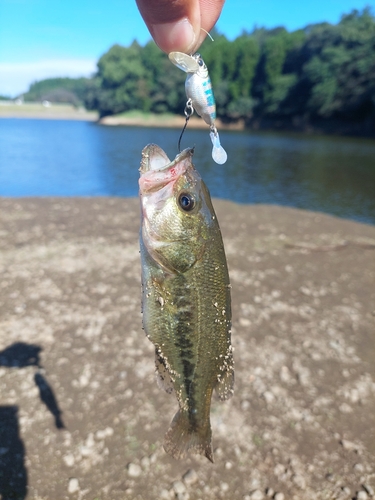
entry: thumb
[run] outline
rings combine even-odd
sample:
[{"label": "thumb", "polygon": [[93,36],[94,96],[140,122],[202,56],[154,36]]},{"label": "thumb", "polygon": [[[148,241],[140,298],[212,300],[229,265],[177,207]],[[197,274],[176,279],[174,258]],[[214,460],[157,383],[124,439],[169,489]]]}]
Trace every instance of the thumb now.
[{"label": "thumb", "polygon": [[192,53],[196,51],[204,40],[206,33],[200,29],[202,28],[207,31],[211,30],[220,14],[224,1],[225,0],[136,0],[141,14],[152,36],[159,47],[165,52],[178,51],[188,53]]}]

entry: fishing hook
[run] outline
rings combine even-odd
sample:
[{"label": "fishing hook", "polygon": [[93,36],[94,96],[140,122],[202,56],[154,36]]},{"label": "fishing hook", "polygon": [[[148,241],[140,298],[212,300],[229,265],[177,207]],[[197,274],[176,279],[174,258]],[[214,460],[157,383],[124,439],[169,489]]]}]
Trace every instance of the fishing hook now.
[{"label": "fishing hook", "polygon": [[180,135],[178,142],[178,148],[179,154],[181,151],[181,140],[190,118],[194,112],[194,109],[192,105],[192,100],[193,99],[189,98],[186,103],[184,111],[185,117],[185,123]]}]

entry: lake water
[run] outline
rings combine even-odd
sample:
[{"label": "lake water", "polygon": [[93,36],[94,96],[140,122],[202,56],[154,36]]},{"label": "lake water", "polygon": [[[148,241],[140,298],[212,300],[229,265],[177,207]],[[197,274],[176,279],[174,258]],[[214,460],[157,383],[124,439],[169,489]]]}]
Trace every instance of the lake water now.
[{"label": "lake water", "polygon": [[[195,146],[194,163],[209,187],[212,196],[249,204],[262,203],[276,204],[323,212],[375,225],[375,141],[360,139],[306,136],[293,134],[220,131],[221,141],[228,154],[228,162],[222,166],[215,164],[211,157],[211,144],[207,130],[186,130],[181,147]],[[165,129],[103,126],[89,122],[54,120],[12,119],[0,119],[0,196],[137,196],[140,158],[141,150],[147,143],[154,142],[164,149],[171,159],[177,152],[177,143],[180,131],[175,129]]]}]

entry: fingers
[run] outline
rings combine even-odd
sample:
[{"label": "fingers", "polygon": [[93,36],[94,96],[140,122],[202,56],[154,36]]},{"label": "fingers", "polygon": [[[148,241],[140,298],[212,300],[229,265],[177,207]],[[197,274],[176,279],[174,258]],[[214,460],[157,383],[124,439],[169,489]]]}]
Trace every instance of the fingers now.
[{"label": "fingers", "polygon": [[159,47],[167,53],[174,51],[178,51],[188,53],[192,53],[196,51],[206,37],[206,33],[201,28],[209,32],[216,22],[221,12],[225,0],[136,0],[141,14],[152,36]]}]

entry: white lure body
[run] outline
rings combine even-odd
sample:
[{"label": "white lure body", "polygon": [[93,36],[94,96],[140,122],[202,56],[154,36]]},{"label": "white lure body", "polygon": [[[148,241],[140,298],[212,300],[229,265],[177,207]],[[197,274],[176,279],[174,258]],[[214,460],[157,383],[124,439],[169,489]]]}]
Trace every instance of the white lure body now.
[{"label": "white lure body", "polygon": [[170,52],[169,57],[172,63],[188,74],[185,83],[185,89],[188,101],[196,112],[210,127],[210,137],[213,145],[212,156],[215,162],[219,164],[225,163],[227,159],[227,155],[220,143],[219,135],[215,126],[216,112],[216,106],[211,82],[207,68],[200,54],[189,55],[179,52]]}]

